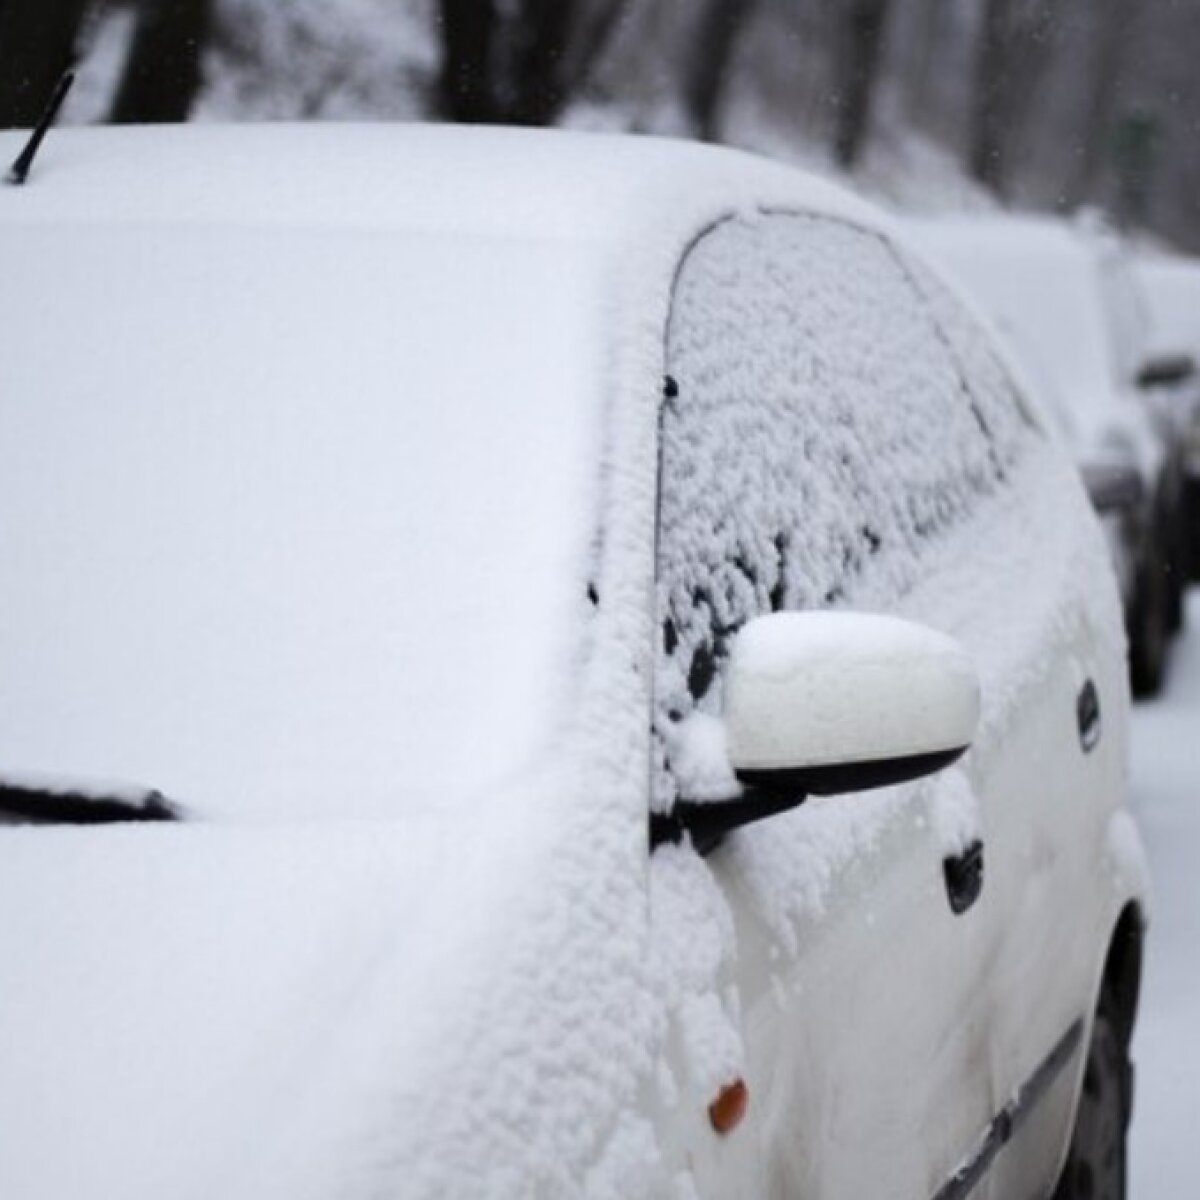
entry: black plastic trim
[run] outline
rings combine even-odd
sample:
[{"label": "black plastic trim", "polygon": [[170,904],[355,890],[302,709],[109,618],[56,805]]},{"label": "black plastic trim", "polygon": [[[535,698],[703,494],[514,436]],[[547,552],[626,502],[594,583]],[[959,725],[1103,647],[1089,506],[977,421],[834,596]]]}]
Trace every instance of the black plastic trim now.
[{"label": "black plastic trim", "polygon": [[739,797],[711,802],[677,801],[670,813],[650,815],[650,845],[652,850],[663,843],[678,843],[687,832],[699,854],[707,854],[719,844],[726,834],[737,828],[800,806],[811,795],[830,795],[863,791],[916,779],[940,771],[958,759],[967,750],[965,746],[939,752],[865,762],[782,770],[736,772],[746,791]]},{"label": "black plastic trim", "polygon": [[1101,711],[1099,695],[1094,681],[1088,678],[1077,696],[1077,720],[1081,745],[1085,753],[1090,753],[1099,742],[1101,735]]},{"label": "black plastic trim", "polygon": [[943,859],[943,870],[949,904],[952,911],[956,916],[963,914],[971,908],[981,895],[984,882],[984,847],[982,841],[977,839],[969,844],[960,854]]},{"label": "black plastic trim", "polygon": [[819,796],[856,792],[902,783],[940,771],[954,762],[966,751],[966,745],[929,753],[852,763],[842,763],[785,770],[746,770],[737,772],[738,780],[749,787],[781,791],[792,790]]},{"label": "black plastic trim", "polygon": [[708,854],[734,829],[798,807],[807,797],[804,793],[788,792],[759,788],[747,790],[742,796],[733,799],[708,802],[678,801],[669,814],[652,813],[650,817],[650,841],[651,851],[663,843],[680,843],[685,833],[690,835],[694,848],[702,855]]},{"label": "black plastic trim", "polygon": [[125,822],[172,821],[180,819],[181,813],[159,791],[147,791],[139,801],[133,801],[74,791],[56,791],[0,782],[0,819],[9,818],[25,823],[66,825],[89,825]]}]

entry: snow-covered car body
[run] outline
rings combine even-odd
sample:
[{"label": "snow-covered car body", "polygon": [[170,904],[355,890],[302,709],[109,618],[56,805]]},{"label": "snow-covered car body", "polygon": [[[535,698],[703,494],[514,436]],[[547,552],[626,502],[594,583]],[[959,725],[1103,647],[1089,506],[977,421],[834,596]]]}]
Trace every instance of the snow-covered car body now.
[{"label": "snow-covered car body", "polygon": [[[973,321],[877,213],[821,182],[735,153],[647,140],[420,129],[273,129],[55,134],[27,188],[0,193],[10,360],[0,430],[17,457],[0,484],[0,536],[8,569],[0,648],[0,781],[120,779],[158,787],[194,817],[179,821],[0,828],[0,1180],[2,1196],[239,1197],[1024,1197],[1049,1191],[1065,1155],[1097,994],[1115,988],[1133,1021],[1145,885],[1136,829],[1122,806],[1127,702],[1119,603],[1100,533],[1075,473]],[[943,631],[972,656],[980,687],[979,731],[958,766],[915,783],[818,801],[738,830],[702,857],[686,839],[649,848],[648,823],[695,799],[719,805],[735,786],[723,737],[723,680],[741,628],[766,613],[830,608],[891,613]]]},{"label": "snow-covered car body", "polygon": [[1082,472],[1105,527],[1126,610],[1135,688],[1150,694],[1159,689],[1171,635],[1181,621],[1184,575],[1183,453],[1179,426],[1165,411],[1158,388],[1143,386],[1144,377],[1160,363],[1153,353],[1146,301],[1128,254],[1116,238],[1104,231],[1048,218],[1007,216],[918,219],[907,224],[913,237],[990,317],[1035,377]]}]

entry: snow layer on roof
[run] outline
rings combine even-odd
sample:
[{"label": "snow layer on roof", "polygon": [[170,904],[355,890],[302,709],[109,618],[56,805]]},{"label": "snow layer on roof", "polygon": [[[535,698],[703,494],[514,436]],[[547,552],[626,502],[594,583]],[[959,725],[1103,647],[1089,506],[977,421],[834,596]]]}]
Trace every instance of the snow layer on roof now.
[{"label": "snow layer on roof", "polygon": [[[280,227],[286,225],[453,230],[485,235],[592,241],[662,241],[674,229],[691,227],[717,204],[727,208],[776,196],[873,220],[867,208],[836,187],[745,153],[664,139],[548,131],[386,124],[268,125],[56,130],[43,146],[27,187],[0,189],[0,222],[220,224]],[[0,161],[10,161],[24,143],[24,134],[0,133]]]}]

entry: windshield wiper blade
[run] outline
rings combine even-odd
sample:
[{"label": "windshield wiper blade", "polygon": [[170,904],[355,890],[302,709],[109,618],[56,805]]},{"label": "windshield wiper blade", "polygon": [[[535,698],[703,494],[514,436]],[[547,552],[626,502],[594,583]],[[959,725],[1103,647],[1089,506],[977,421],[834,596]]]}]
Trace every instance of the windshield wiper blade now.
[{"label": "windshield wiper blade", "polygon": [[84,825],[155,821],[174,821],[182,819],[182,811],[157,790],[127,791],[123,789],[111,792],[91,789],[81,785],[43,785],[7,780],[0,776],[0,820],[21,823]]}]

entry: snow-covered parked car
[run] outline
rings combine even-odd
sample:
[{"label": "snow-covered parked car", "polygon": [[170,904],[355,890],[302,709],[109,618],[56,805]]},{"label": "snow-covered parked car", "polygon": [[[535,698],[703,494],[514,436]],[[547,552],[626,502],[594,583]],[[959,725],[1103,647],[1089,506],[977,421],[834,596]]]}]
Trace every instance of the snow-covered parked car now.
[{"label": "snow-covered parked car", "polygon": [[1182,623],[1187,572],[1182,438],[1177,424],[1164,419],[1158,395],[1166,371],[1178,371],[1178,360],[1154,357],[1144,296],[1140,293],[1129,256],[1117,239],[1103,230],[1047,218],[1004,216],[915,219],[908,227],[914,239],[952,275],[1008,337],[1039,386],[1081,470],[1105,528],[1122,591],[1129,639],[1131,677],[1136,695],[1155,695],[1163,683],[1172,637]]},{"label": "snow-covered parked car", "polygon": [[36,1200],[621,1197],[986,1198],[1120,1194],[1144,919],[1144,864],[1123,793],[1128,698],[1120,604],[1102,536],[1076,472],[987,336],[879,214],[830,185],[735,152],[660,141],[505,131],[279,126],[53,133],[25,188],[0,188],[5,354],[0,521],[5,580],[0,643],[0,839],[0,1196]]},{"label": "snow-covered parked car", "polygon": [[1196,370],[1200,360],[1200,260],[1155,252],[1136,259],[1134,272],[1147,303],[1153,361],[1156,366],[1144,380],[1159,405],[1162,420],[1170,425],[1182,444],[1184,487],[1184,520],[1187,576],[1200,581],[1200,371]]}]

